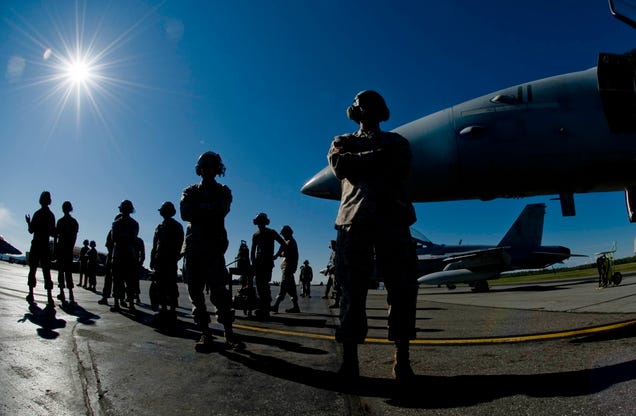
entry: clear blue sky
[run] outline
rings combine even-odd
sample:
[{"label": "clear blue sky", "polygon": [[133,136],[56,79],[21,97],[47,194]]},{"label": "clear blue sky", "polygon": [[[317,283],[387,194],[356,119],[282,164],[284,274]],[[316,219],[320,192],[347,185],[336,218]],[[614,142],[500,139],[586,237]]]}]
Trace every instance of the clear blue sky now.
[{"label": "clear blue sky", "polygon": [[[0,164],[3,178],[0,187],[0,234],[25,252],[31,242],[23,216],[38,209],[38,196],[44,189],[52,192],[53,211],[59,219],[62,201],[71,200],[80,228],[78,239],[95,240],[102,252],[107,232],[123,198],[132,200],[148,253],[156,225],[162,220],[157,210],[166,199],[178,205],[182,188],[199,180],[193,169],[198,155],[210,149],[221,154],[228,171],[220,180],[233,190],[234,201],[226,222],[230,240],[226,261],[234,260],[241,239],[250,241],[255,228],[251,221],[258,212],[266,212],[277,230],[287,223],[294,229],[301,256],[317,270],[326,265],[338,202],[309,198],[298,191],[306,180],[326,165],[326,154],[333,135],[357,129],[345,116],[345,109],[359,90],[374,89],[385,95],[392,117],[382,127],[387,130],[468,99],[520,83],[595,66],[599,52],[625,52],[636,46],[636,32],[610,16],[606,0],[513,2],[507,1],[293,1],[141,1],[7,0],[0,3],[0,56],[5,74],[0,81]],[[577,217],[561,217],[559,204],[548,197],[417,204],[417,229],[439,243],[496,244],[526,203],[547,202],[543,244],[568,246],[576,253],[593,255],[618,243],[618,257],[632,256],[636,225],[628,224],[623,193],[575,195]],[[63,63],[76,57],[92,59],[85,84],[73,84]],[[567,266],[586,260],[572,259]]]}]

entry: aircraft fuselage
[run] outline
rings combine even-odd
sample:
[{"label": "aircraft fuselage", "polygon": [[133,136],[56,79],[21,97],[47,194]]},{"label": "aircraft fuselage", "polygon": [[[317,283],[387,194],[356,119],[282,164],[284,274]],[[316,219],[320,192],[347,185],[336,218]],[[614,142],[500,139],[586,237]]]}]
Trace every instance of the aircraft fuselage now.
[{"label": "aircraft fuselage", "polygon": [[[521,197],[556,194],[565,197],[577,193],[616,191],[636,187],[636,121],[633,62],[630,55],[601,54],[598,67],[521,84],[485,95],[427,116],[394,129],[410,141],[413,156],[408,188],[412,202],[424,202]],[[312,196],[333,199],[340,199],[340,182],[326,166],[303,186],[302,192]]]}]

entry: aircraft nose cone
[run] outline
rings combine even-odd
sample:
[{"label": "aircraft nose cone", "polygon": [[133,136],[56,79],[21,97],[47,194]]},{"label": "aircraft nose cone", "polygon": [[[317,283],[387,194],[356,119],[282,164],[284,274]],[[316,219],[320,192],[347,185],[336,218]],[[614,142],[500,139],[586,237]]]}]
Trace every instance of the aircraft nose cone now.
[{"label": "aircraft nose cone", "polygon": [[314,197],[329,199],[339,200],[341,194],[340,181],[335,176],[329,167],[325,167],[310,179],[302,186],[301,191],[303,194]]}]

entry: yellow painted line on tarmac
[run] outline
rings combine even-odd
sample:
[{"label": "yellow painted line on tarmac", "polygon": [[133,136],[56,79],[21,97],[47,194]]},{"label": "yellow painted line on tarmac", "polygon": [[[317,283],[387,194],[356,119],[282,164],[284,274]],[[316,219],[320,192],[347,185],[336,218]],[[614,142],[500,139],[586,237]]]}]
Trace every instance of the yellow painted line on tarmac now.
[{"label": "yellow painted line on tarmac", "polygon": [[317,339],[331,340],[335,340],[335,337],[332,335],[327,335],[311,333],[295,331],[283,330],[268,328],[239,324],[234,323],[232,326],[235,328],[258,332],[275,334],[282,335],[296,336],[301,337]]},{"label": "yellow painted line on tarmac", "polygon": [[[463,345],[494,344],[513,343],[557,339],[600,333],[636,325],[636,320],[627,321],[594,327],[540,334],[503,337],[496,337],[453,339],[419,339],[411,340],[411,345]],[[247,325],[239,324],[233,324],[235,328],[251,331],[281,335],[301,337],[326,340],[335,340],[335,336],[305,332],[284,330]],[[364,343],[391,344],[394,342],[384,338],[366,338]]]}]

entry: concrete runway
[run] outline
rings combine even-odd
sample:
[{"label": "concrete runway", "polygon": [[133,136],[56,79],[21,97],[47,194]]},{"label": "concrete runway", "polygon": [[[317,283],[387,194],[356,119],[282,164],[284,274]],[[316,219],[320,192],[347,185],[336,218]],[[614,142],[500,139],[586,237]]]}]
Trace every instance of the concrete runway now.
[{"label": "concrete runway", "polygon": [[[392,346],[386,339],[385,291],[371,291],[368,298],[369,341],[360,347],[361,375],[359,382],[346,384],[335,375],[339,362],[339,346],[333,339],[338,310],[327,308],[329,301],[321,299],[324,287],[313,287],[313,297],[300,299],[301,314],[275,314],[269,322],[256,321],[237,311],[236,330],[248,347],[242,352],[223,350],[220,326],[213,324],[219,336],[218,348],[209,353],[195,353],[193,344],[199,335],[192,321],[186,287],[181,285],[178,325],[171,330],[156,327],[147,296],[148,282],[142,281],[142,304],[137,315],[111,312],[107,306],[97,304],[98,294],[76,287],[77,307],[56,306],[53,313],[44,309],[47,303],[39,270],[35,308],[25,302],[27,267],[0,262],[0,415],[298,415],[635,415],[636,405],[631,396],[636,389],[636,276],[625,276],[622,285],[598,290],[595,277],[574,280],[492,286],[491,293],[473,293],[462,285],[452,292],[444,288],[421,288],[418,303],[418,339],[413,342],[412,360],[417,376],[412,386],[397,388],[390,376]],[[281,304],[281,311],[291,306],[288,299]]]}]

